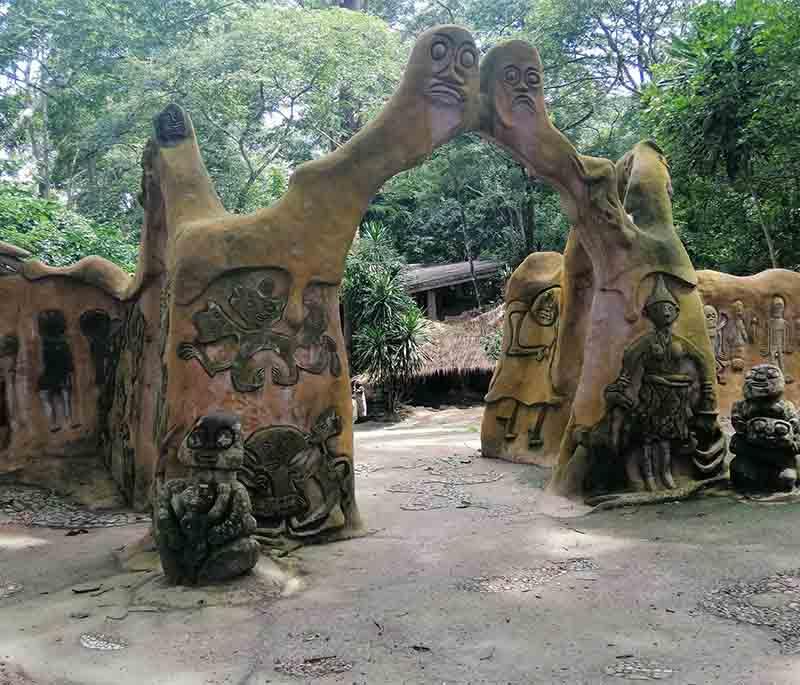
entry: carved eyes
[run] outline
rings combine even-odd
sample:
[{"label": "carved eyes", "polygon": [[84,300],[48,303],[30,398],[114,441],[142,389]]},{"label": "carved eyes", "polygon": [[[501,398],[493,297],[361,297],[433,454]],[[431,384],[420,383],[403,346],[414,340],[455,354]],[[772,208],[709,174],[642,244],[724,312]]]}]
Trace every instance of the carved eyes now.
[{"label": "carved eyes", "polygon": [[[198,427],[190,433],[187,439],[187,444],[189,448],[195,450],[197,449],[208,448],[212,446],[208,441],[209,437],[203,427]],[[216,434],[213,439],[213,444],[219,449],[229,449],[234,443],[236,438],[234,430],[227,428],[222,428],[216,432]]]},{"label": "carved eyes", "polygon": [[467,69],[471,69],[476,65],[478,60],[477,54],[471,47],[467,47],[462,50],[460,57],[461,66]]},{"label": "carved eyes", "polygon": [[535,88],[539,86],[541,82],[541,77],[537,70],[531,67],[526,70],[525,76],[525,80],[526,84],[531,88]]},{"label": "carved eyes", "polygon": [[[474,46],[469,43],[465,43],[460,47],[457,58],[459,66],[465,69],[470,69],[475,68],[478,62],[478,54]],[[451,54],[452,47],[451,43],[443,39],[438,39],[433,42],[430,50],[433,60],[439,62],[445,60]]]},{"label": "carved eyes", "polygon": [[505,68],[504,77],[505,82],[512,86],[516,86],[520,82],[521,78],[521,73],[518,67],[511,65]]},{"label": "carved eyes", "polygon": [[449,51],[449,46],[445,41],[441,40],[437,40],[432,44],[431,49],[431,55],[434,60],[439,61],[445,58]]}]

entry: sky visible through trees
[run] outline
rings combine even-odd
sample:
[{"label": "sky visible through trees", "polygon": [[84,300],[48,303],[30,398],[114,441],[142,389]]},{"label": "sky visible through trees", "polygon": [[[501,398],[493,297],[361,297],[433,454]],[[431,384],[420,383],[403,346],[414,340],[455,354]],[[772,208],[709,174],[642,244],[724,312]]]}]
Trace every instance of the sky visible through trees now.
[{"label": "sky visible through trees", "polygon": [[[153,115],[169,102],[178,102],[192,113],[207,165],[227,208],[243,213],[271,203],[282,194],[294,167],[341,145],[378,110],[397,84],[415,36],[436,23],[459,23],[474,32],[482,51],[507,38],[522,38],[538,46],[548,73],[546,94],[556,122],[584,153],[616,159],[641,138],[654,138],[669,156],[673,180],[676,223],[696,266],[743,274],[774,266],[800,266],[800,172],[796,148],[800,143],[800,0],[741,0],[737,2],[682,0],[361,0],[283,0],[138,0],[0,0],[0,238],[17,244],[58,265],[93,251],[132,269],[142,212],[137,202],[141,154]],[[498,150],[469,134],[438,150],[428,162],[390,181],[373,201],[366,219],[382,224],[407,262],[439,262],[493,256],[513,267],[533,250],[562,250],[568,228],[555,194]]]}]

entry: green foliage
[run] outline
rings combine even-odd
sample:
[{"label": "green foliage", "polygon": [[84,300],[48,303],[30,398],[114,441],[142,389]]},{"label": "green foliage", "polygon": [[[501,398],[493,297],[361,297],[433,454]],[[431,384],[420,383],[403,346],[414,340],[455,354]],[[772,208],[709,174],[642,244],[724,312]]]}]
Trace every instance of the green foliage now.
[{"label": "green foliage", "polygon": [[498,328],[491,331],[482,336],[480,342],[486,356],[492,361],[498,361],[501,355],[502,348],[503,330]]},{"label": "green foliage", "polygon": [[356,372],[363,372],[384,388],[388,414],[394,414],[399,400],[408,383],[427,359],[422,348],[427,339],[426,332],[427,322],[414,301],[405,291],[400,279],[402,262],[393,247],[387,230],[379,224],[373,222],[365,225],[361,236],[348,257],[342,288],[345,310],[350,319],[353,331],[353,364]]},{"label": "green foliage", "polygon": [[35,257],[47,263],[58,266],[72,263],[87,255],[98,255],[110,260],[130,272],[134,272],[138,251],[136,244],[125,237],[115,225],[94,223],[54,201],[43,200],[17,187],[0,183],[0,240],[14,244],[27,250]]},{"label": "green foliage", "polygon": [[676,215],[696,263],[744,274],[777,265],[794,266],[800,262],[800,241],[797,237],[800,226],[800,181],[796,161],[800,152],[800,73],[796,67],[800,58],[800,6],[792,0],[741,0],[734,5],[714,1],[702,4],[690,14],[691,33],[684,39],[674,39],[668,58],[657,70],[658,82],[646,93],[644,118],[670,157],[675,189]]}]

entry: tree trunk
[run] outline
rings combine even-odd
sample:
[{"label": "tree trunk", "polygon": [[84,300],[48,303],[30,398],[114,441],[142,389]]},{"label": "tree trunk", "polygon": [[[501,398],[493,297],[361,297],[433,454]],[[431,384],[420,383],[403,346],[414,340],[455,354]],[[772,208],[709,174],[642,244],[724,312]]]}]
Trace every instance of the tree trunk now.
[{"label": "tree trunk", "polygon": [[765,239],[772,268],[779,268],[778,262],[770,227],[766,222],[760,202],[754,190],[750,181],[748,181],[750,194],[755,206],[761,228]]}]

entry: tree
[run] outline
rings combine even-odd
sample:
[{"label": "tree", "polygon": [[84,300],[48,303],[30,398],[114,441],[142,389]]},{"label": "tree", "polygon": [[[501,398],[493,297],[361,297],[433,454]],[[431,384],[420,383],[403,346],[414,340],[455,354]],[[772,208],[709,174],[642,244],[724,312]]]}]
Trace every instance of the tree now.
[{"label": "tree", "polygon": [[422,348],[427,339],[427,322],[414,301],[404,290],[401,280],[402,261],[393,247],[387,230],[381,225],[373,222],[364,224],[362,235],[348,257],[342,288],[344,305],[354,333],[352,342],[354,371],[365,373],[384,389],[387,414],[395,415],[398,403],[409,382],[427,359]]},{"label": "tree", "polygon": [[[647,92],[645,118],[658,139],[663,143],[673,164],[677,200],[676,215],[684,224],[690,246],[705,252],[701,263],[726,265],[736,272],[748,272],[770,266],[797,264],[800,259],[800,241],[796,238],[800,222],[796,209],[800,203],[800,171],[796,163],[800,152],[800,75],[796,69],[800,54],[800,6],[792,0],[743,0],[733,5],[715,1],[705,3],[690,14],[691,34],[685,39],[674,39],[669,58],[657,71],[660,80]],[[726,225],[725,239],[761,243],[761,250],[743,245],[743,251],[733,255],[718,254],[711,247],[721,225]]]}]

